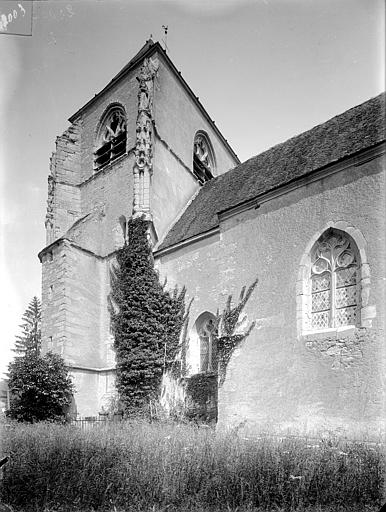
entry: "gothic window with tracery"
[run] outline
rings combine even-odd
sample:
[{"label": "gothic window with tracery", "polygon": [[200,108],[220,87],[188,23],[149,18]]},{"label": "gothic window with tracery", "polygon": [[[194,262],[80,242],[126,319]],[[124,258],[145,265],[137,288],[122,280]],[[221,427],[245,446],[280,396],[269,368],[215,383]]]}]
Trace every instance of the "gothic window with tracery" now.
[{"label": "gothic window with tracery", "polygon": [[193,173],[201,184],[206,182],[213,178],[214,164],[213,152],[212,152],[209,141],[202,133],[198,133],[195,138],[194,142],[193,161]]},{"label": "gothic window with tracery", "polygon": [[97,149],[94,154],[94,168],[97,170],[113,161],[126,152],[126,146],[127,130],[125,114],[121,108],[115,107],[108,114],[101,126],[98,134]]},{"label": "gothic window with tracery", "polygon": [[357,324],[358,319],[359,293],[359,257],[357,249],[352,239],[342,232],[330,229],[322,235],[316,243],[311,254],[311,328],[317,330]]}]

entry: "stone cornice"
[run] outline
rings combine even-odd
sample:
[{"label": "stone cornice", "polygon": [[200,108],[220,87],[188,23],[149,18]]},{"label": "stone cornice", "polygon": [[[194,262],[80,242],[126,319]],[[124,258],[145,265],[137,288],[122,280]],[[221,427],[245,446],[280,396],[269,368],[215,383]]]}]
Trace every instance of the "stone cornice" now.
[{"label": "stone cornice", "polygon": [[66,239],[62,237],[57,239],[56,240],[44,248],[38,253],[38,257],[40,261],[41,262],[42,262],[42,258],[45,254],[51,250],[56,246],[65,242]]},{"label": "stone cornice", "polygon": [[215,235],[220,233],[220,228],[218,226],[203,233],[196,235],[164,249],[154,251],[154,257],[157,258],[163,256],[180,249],[184,247],[194,243],[211,237]]},{"label": "stone cornice", "polygon": [[94,257],[99,260],[104,260],[108,259],[112,257],[116,254],[117,250],[111,252],[104,256],[99,255],[92,251],[77,244],[71,239],[65,237],[61,237],[52,243],[41,250],[38,254],[39,259],[42,263],[42,257],[48,252],[53,249],[56,245],[63,244],[67,244],[74,248],[79,250],[89,255]]},{"label": "stone cornice", "polygon": [[76,184],[69,183],[64,181],[55,181],[55,185],[63,185],[79,189],[90,182],[94,180],[98,177],[109,172],[118,164],[125,160],[128,156],[134,152],[135,147],[134,145],[128,149],[125,154],[121,155],[112,162],[106,165],[99,170],[95,172],[90,176],[86,179],[80,183]]}]

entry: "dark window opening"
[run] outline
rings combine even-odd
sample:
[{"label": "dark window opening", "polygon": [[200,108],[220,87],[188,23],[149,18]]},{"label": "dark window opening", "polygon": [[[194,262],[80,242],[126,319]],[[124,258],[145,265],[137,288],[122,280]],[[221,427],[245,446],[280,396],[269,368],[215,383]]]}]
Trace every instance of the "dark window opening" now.
[{"label": "dark window opening", "polygon": [[193,163],[193,173],[198,180],[201,185],[213,178],[213,159],[209,144],[205,137],[201,134],[197,134],[194,142]]},{"label": "dark window opening", "polygon": [[125,117],[121,111],[115,109],[109,116],[103,126],[99,138],[99,148],[94,152],[95,160],[95,170],[97,170],[113,161],[126,152],[126,142],[127,134]]}]

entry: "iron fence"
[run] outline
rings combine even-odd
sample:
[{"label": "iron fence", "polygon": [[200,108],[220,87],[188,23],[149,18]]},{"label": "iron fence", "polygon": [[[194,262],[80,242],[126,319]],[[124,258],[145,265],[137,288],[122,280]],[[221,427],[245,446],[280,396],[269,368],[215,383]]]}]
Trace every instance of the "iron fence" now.
[{"label": "iron fence", "polygon": [[122,415],[117,415],[109,416],[105,416],[93,417],[80,417],[72,418],[69,423],[84,430],[88,430],[92,429],[96,427],[104,427],[120,422],[122,419]]}]

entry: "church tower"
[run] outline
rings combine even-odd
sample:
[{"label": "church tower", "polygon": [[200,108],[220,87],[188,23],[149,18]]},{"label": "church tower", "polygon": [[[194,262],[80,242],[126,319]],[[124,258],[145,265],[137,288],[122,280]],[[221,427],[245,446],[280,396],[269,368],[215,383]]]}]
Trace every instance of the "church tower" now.
[{"label": "church tower", "polygon": [[69,119],[71,125],[56,141],[56,150],[51,157],[46,220],[46,247],[38,254],[42,264],[42,333],[43,350],[60,353],[68,364],[74,379],[76,390],[75,400],[78,413],[83,416],[95,415],[107,405],[114,390],[115,361],[108,309],[110,267],[114,259],[116,250],[123,245],[126,235],[126,222],[132,216],[144,215],[151,221],[153,243],[156,249],[204,182],[235,166],[240,161],[160,45],[149,40],[138,53],[104,88]]}]

